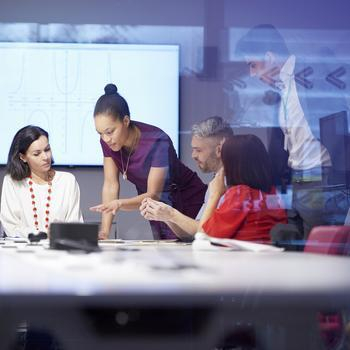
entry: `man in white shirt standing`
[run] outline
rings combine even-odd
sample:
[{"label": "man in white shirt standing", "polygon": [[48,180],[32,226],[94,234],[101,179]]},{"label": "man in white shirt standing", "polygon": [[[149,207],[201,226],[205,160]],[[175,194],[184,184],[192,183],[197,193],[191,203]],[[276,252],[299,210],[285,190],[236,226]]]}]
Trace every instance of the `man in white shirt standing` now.
[{"label": "man in white shirt standing", "polygon": [[326,203],[333,195],[325,189],[328,174],[332,165],[331,158],[328,151],[315,136],[309,121],[310,115],[309,111],[303,109],[297,89],[295,77],[296,56],[290,54],[284,39],[274,26],[268,25],[259,25],[249,30],[246,35],[241,38],[236,47],[236,55],[245,60],[249,67],[250,76],[255,77],[269,85],[279,96],[278,122],[284,136],[284,144],[279,147],[288,152],[288,165],[291,170],[292,180],[292,206],[288,213],[288,225],[283,227],[280,225],[271,231],[273,240],[287,239],[306,239],[313,226],[328,224],[327,217]]}]

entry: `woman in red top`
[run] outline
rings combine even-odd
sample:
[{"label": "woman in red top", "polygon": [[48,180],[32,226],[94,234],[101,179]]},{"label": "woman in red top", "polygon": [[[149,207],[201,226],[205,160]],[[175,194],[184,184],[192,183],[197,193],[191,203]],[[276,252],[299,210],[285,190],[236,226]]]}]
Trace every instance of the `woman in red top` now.
[{"label": "woman in red top", "polygon": [[[203,231],[209,235],[221,238],[231,238],[248,241],[263,242],[270,242],[269,230],[277,223],[287,223],[286,211],[283,207],[275,189],[272,185],[271,167],[269,157],[263,144],[259,138],[253,135],[236,135],[226,140],[222,147],[222,156],[223,168],[216,175],[209,185],[209,199],[200,222]],[[217,208],[220,198],[225,193],[222,204]]]}]

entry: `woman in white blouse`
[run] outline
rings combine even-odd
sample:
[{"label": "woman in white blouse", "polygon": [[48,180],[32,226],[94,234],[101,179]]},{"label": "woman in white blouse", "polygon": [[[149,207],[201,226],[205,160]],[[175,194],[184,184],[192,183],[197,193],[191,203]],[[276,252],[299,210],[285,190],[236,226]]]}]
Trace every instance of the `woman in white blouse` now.
[{"label": "woman in white blouse", "polygon": [[10,237],[27,237],[29,233],[47,232],[50,224],[54,222],[82,222],[83,220],[80,209],[80,190],[77,182],[71,173],[52,170],[52,154],[48,138],[48,132],[36,126],[29,125],[19,130],[15,135],[10,148],[7,165],[6,174],[3,180],[0,217],[5,234]]}]

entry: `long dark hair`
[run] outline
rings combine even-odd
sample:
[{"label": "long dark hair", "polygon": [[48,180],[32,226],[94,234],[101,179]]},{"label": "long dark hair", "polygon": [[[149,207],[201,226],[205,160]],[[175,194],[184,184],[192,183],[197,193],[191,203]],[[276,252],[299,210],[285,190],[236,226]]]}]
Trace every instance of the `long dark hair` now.
[{"label": "long dark hair", "polygon": [[112,84],[107,84],[104,89],[105,93],[104,95],[100,96],[96,103],[94,110],[94,117],[100,114],[105,114],[112,117],[117,120],[118,118],[121,122],[127,114],[130,118],[130,113],[128,104],[126,100],[119,94],[116,85]]},{"label": "long dark hair", "polygon": [[43,129],[37,126],[29,125],[22,128],[16,133],[14,137],[9,151],[7,165],[6,169],[6,173],[10,174],[11,178],[18,181],[22,180],[30,175],[31,172],[28,164],[24,162],[20,159],[20,155],[25,154],[32,143],[37,140],[42,136],[49,138],[48,133]]},{"label": "long dark hair", "polygon": [[267,193],[271,191],[272,183],[272,176],[270,159],[263,143],[256,135],[235,135],[226,140],[222,147],[221,156],[225,172],[226,180],[228,186],[242,185],[246,185],[252,188],[260,190]]}]

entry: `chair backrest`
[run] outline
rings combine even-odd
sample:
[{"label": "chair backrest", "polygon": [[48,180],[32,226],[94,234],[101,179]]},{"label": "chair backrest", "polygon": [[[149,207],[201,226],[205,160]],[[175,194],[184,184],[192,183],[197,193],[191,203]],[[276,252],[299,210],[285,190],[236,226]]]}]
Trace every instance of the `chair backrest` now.
[{"label": "chair backrest", "polygon": [[350,226],[317,226],[312,229],[310,233],[303,252],[326,254],[341,255],[350,255]]}]

